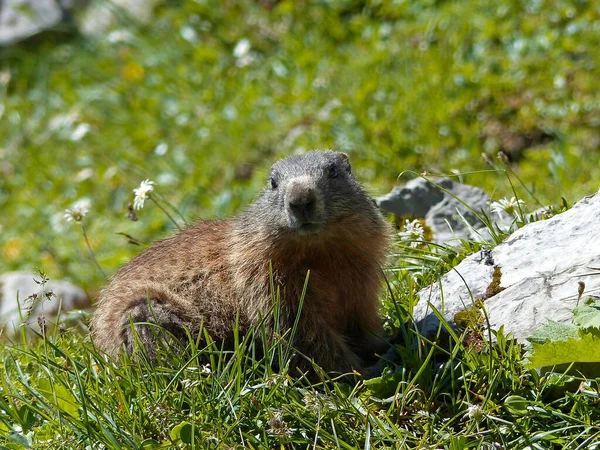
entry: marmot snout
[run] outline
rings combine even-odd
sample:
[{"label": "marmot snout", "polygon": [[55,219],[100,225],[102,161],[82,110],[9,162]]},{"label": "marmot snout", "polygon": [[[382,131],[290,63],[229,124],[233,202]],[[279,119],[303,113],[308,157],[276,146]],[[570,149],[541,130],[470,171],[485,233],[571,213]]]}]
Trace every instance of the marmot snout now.
[{"label": "marmot snout", "polygon": [[293,179],[288,182],[285,191],[285,208],[287,215],[288,222],[290,227],[302,231],[307,229],[312,225],[316,225],[323,224],[325,220],[325,214],[322,196],[314,182],[309,176],[302,176]]},{"label": "marmot snout", "polygon": [[382,266],[386,259],[390,238],[390,227],[354,177],[346,154],[330,151],[315,151],[279,160],[272,166],[267,185],[245,212],[231,219],[200,222],[173,237],[159,242],[120,269],[102,293],[92,324],[96,345],[115,357],[123,346],[130,352],[134,349],[134,336],[129,323],[134,322],[138,337],[151,356],[155,350],[156,335],[147,323],[156,323],[185,342],[188,329],[193,335],[203,326],[213,337],[227,345],[233,343],[233,327],[237,320],[241,333],[263,321],[268,330],[274,331],[270,285],[270,269],[280,292],[279,330],[292,328],[298,315],[306,274],[311,271],[293,345],[328,371],[360,370],[364,364],[383,344],[378,298],[382,280]]}]

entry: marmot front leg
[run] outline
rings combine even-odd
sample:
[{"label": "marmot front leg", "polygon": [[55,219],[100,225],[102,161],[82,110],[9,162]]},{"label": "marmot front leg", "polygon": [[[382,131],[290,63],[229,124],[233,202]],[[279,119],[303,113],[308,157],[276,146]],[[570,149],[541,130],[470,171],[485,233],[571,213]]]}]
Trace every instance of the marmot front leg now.
[{"label": "marmot front leg", "polygon": [[305,355],[312,356],[316,364],[320,366],[327,372],[351,373],[353,370],[360,371],[364,365],[361,359],[351,347],[346,337],[340,333],[323,324],[315,327],[311,332],[302,333],[303,341],[295,343],[296,347]]},{"label": "marmot front leg", "polygon": [[127,311],[121,331],[126,350],[129,354],[133,353],[137,345],[142,345],[148,356],[152,359],[156,357],[158,345],[180,345],[188,340],[186,329],[188,325],[180,318],[171,305],[160,302],[155,299],[151,298],[142,300]]}]

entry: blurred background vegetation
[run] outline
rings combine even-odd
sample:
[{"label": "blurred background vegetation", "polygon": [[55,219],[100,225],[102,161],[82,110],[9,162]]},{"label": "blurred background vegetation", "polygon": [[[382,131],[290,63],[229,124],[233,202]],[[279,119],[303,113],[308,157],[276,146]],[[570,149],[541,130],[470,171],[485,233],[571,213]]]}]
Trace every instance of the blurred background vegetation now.
[{"label": "blurred background vegetation", "polygon": [[[251,201],[263,185],[269,165],[279,157],[314,148],[334,148],[349,152],[359,178],[373,194],[382,194],[406,180],[397,178],[402,171],[441,173],[463,172],[463,181],[482,187],[496,198],[512,194],[505,175],[488,170],[498,165],[498,151],[506,153],[514,171],[542,204],[559,203],[561,195],[572,202],[598,189],[600,177],[600,50],[600,6],[594,1],[439,0],[403,1],[170,1],[157,1],[150,20],[142,23],[125,14],[107,31],[90,37],[71,30],[46,34],[0,49],[0,271],[41,268],[52,278],[68,278],[94,291],[105,282],[89,257],[79,225],[63,221],[64,211],[84,197],[92,203],[83,223],[100,264],[108,274],[141,250],[119,232],[147,242],[172,234],[174,225],[150,202],[138,213],[139,221],[128,220],[126,204],[133,199],[132,189],[147,177],[157,183],[155,194],[170,202],[188,219],[229,216]],[[521,189],[520,194],[532,207],[536,203]]]}]

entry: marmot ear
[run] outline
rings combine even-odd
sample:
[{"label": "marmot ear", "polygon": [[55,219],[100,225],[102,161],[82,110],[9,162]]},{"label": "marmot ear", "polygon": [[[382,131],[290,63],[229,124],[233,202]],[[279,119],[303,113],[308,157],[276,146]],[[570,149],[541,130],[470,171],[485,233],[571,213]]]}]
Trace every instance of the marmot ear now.
[{"label": "marmot ear", "polygon": [[349,160],[349,156],[346,153],[342,152],[338,152],[340,163],[342,168],[348,173],[352,173],[351,170],[351,165]]}]

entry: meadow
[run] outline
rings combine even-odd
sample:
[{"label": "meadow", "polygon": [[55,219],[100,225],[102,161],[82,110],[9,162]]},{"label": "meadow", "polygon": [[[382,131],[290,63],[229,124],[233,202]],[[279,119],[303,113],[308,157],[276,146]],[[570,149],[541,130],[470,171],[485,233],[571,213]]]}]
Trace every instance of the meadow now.
[{"label": "meadow", "polygon": [[[67,279],[96,294],[110,274],[153,241],[175,233],[177,224],[234,215],[266,184],[268,167],[278,158],[311,149],[335,148],[349,153],[357,177],[373,195],[380,195],[420,173],[448,175],[486,190],[496,200],[517,195],[530,211],[542,206],[571,204],[600,185],[600,100],[596,91],[600,74],[600,8],[592,1],[340,1],[280,2],[270,9],[260,2],[160,1],[150,22],[143,24],[122,13],[116,27],[94,38],[59,31],[0,50],[0,272],[41,269],[50,279]],[[477,330],[445,330],[434,340],[419,336],[409,318],[418,290],[432,283],[471,252],[495,246],[503,235],[493,242],[469,242],[440,250],[397,240],[387,273],[390,290],[381,295],[387,330],[403,329],[407,341],[398,346],[398,360],[374,380],[332,380],[324,373],[319,384],[286,370],[290,350],[284,341],[272,343],[261,358],[252,358],[255,336],[245,336],[233,354],[226,354],[215,345],[200,348],[190,340],[191,358],[165,350],[158,363],[129,361],[117,366],[100,354],[84,331],[54,328],[43,339],[23,335],[0,342],[0,449],[41,448],[366,448],[596,448],[600,440],[598,379],[587,380],[573,371],[566,374],[541,373],[524,364],[523,349],[499,331],[492,346],[484,339],[468,341]],[[156,183],[152,201],[132,214],[133,190],[148,178]],[[83,200],[89,208],[83,220],[67,222],[64,211]]]}]

